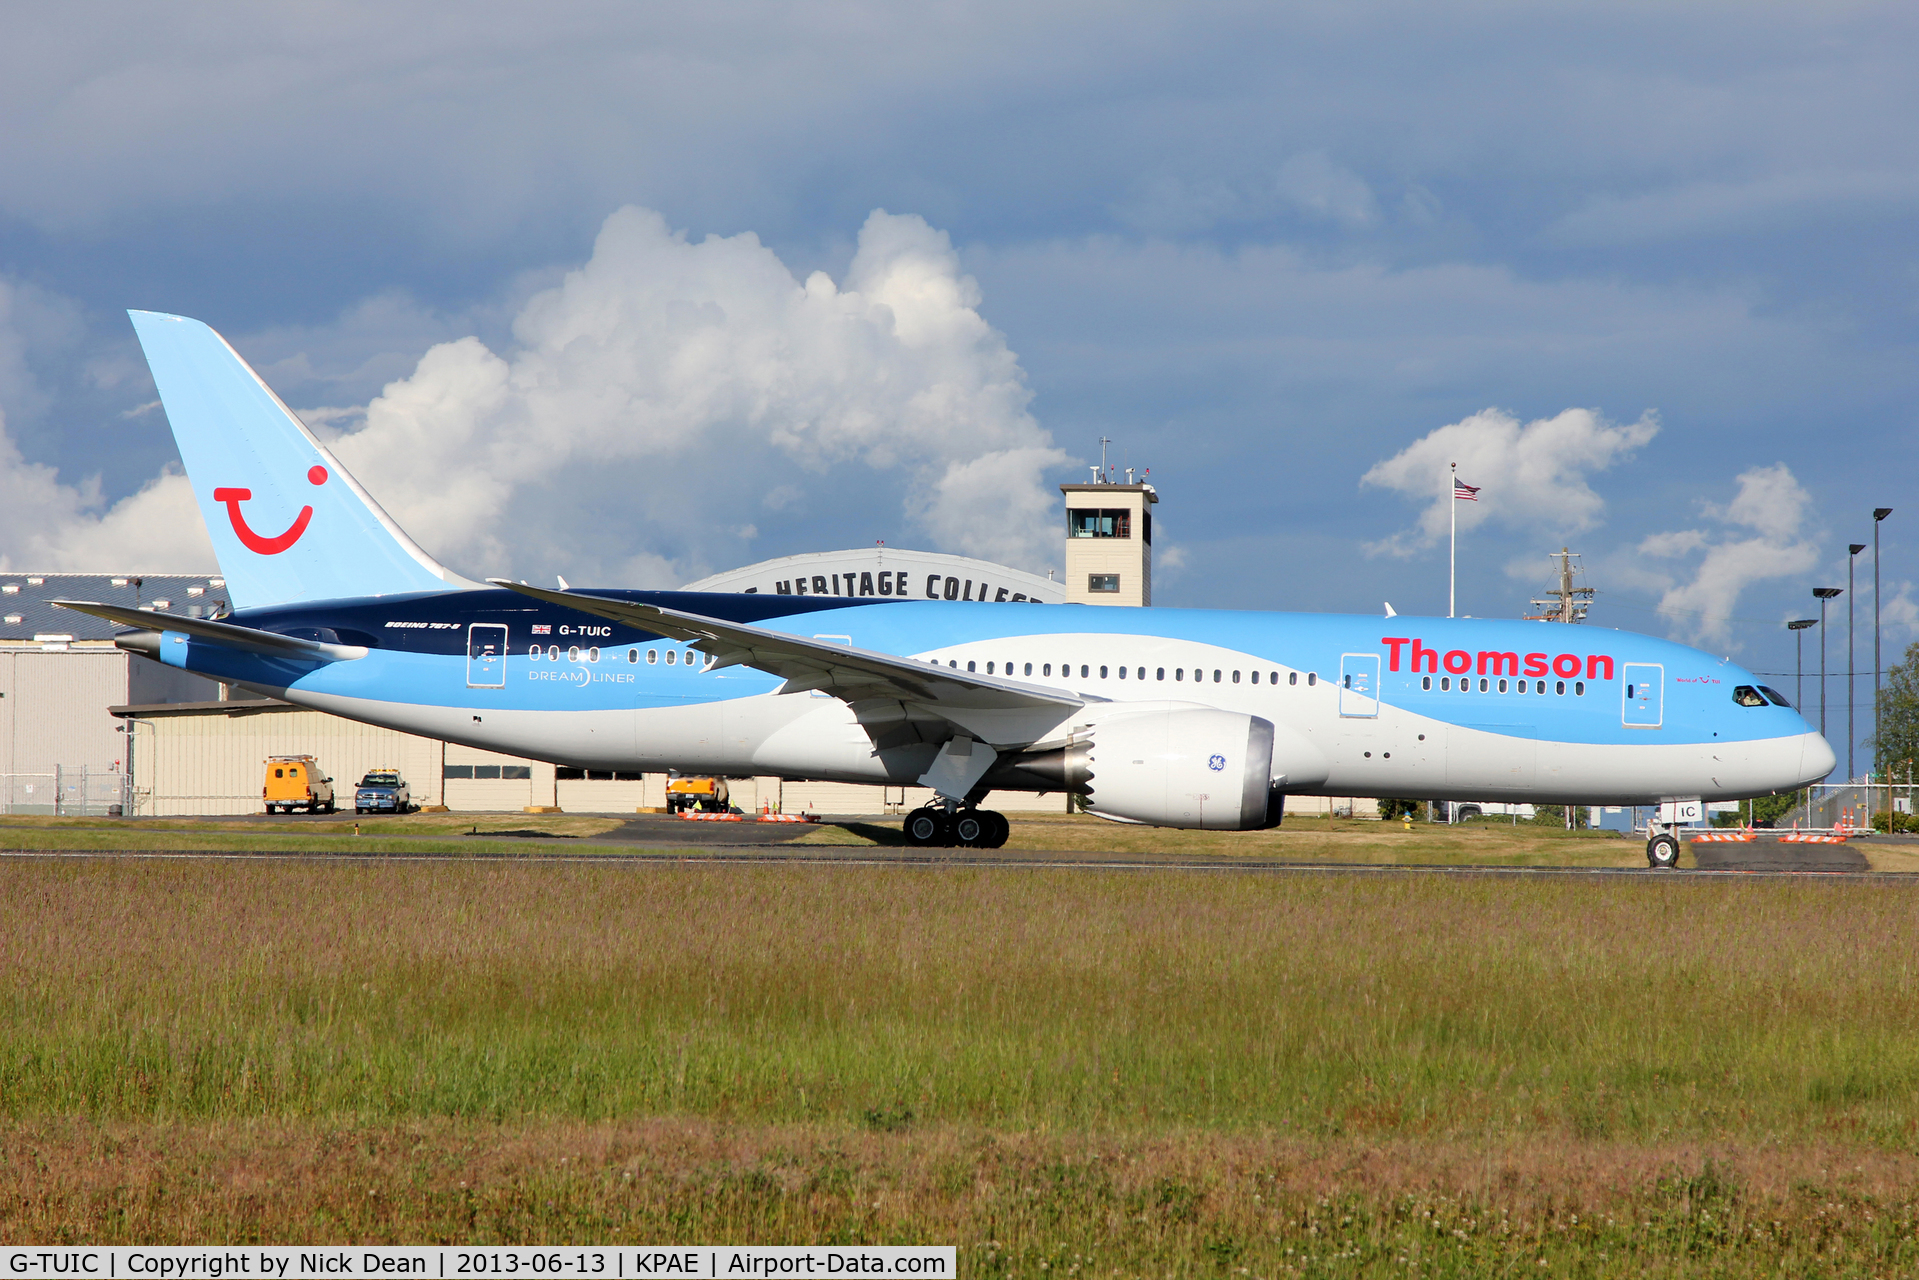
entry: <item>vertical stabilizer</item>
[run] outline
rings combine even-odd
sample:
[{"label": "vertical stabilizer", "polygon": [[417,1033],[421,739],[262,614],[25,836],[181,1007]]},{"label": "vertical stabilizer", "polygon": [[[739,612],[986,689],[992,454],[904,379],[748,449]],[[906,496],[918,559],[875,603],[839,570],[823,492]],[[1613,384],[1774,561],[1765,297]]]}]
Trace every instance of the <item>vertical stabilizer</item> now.
[{"label": "vertical stabilizer", "polygon": [[239,609],[297,601],[477,587],[443,567],[407,536],[218,333],[195,319],[133,310],[129,313],[149,364],[234,605]]}]

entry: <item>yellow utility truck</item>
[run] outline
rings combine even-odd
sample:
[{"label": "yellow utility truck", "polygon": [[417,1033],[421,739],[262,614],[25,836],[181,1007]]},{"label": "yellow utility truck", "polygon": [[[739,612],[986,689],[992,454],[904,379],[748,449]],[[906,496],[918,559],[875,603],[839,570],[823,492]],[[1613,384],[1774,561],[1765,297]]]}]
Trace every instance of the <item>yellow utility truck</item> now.
[{"label": "yellow utility truck", "polygon": [[724,779],[710,776],[680,776],[676,774],[669,777],[666,787],[666,807],[669,814],[690,810],[710,812],[729,812],[729,789]]},{"label": "yellow utility truck", "polygon": [[267,814],[303,809],[310,813],[331,813],[335,811],[333,780],[325,776],[316,758],[310,755],[271,756],[266,763],[263,797]]}]

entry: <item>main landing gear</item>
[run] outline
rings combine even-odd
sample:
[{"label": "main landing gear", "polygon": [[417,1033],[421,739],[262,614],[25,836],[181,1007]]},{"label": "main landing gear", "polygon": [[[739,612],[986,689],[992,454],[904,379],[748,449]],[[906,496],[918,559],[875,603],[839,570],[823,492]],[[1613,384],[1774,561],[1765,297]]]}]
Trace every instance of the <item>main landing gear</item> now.
[{"label": "main landing gear", "polygon": [[916,847],[943,847],[998,848],[1004,845],[1010,832],[1008,820],[999,812],[968,807],[950,811],[940,806],[929,806],[910,813],[902,826],[908,845]]}]

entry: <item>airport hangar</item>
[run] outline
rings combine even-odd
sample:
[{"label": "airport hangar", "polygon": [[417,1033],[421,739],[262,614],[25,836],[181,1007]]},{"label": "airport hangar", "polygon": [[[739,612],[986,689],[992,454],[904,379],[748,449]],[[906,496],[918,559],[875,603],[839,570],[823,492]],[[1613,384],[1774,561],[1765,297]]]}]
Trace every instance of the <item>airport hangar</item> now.
[{"label": "airport hangar", "polygon": [[[255,695],[133,656],[113,646],[113,625],[48,603],[60,597],[124,604],[162,616],[218,617],[228,611],[224,580],[216,575],[0,573],[0,812],[168,816],[258,813],[263,763],[269,755],[312,754],[342,788],[375,767],[399,768],[416,803],[461,811],[546,810],[628,814],[664,806],[665,773],[589,773],[380,728]],[[1060,604],[1151,606],[1152,485],[1090,483],[1062,485],[1067,525],[1061,576],[1038,575],[977,559],[881,546],[773,559],[689,583],[682,590],[940,600],[958,608]],[[729,778],[732,803],[742,808],[835,814],[892,814],[916,807],[932,796],[925,788]],[[1063,811],[1064,796],[997,792],[986,803],[1004,811]],[[1372,802],[1298,798],[1294,812],[1376,811]]]}]

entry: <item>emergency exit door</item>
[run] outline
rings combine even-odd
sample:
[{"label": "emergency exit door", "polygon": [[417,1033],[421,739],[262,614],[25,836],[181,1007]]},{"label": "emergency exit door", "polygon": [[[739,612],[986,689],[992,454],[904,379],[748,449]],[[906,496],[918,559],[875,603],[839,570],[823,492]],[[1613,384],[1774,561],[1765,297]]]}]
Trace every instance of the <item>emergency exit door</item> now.
[{"label": "emergency exit door", "polygon": [[502,688],[505,682],[504,661],[508,627],[497,624],[472,624],[469,629],[469,644],[467,672],[467,687],[484,688]]},{"label": "emergency exit door", "polygon": [[1339,715],[1346,717],[1377,717],[1381,658],[1378,654],[1349,653],[1342,655],[1339,697]]},{"label": "emergency exit door", "polygon": [[1622,694],[1623,702],[1622,721],[1625,727],[1659,728],[1663,721],[1663,666],[1658,664],[1625,663],[1622,668],[1623,680]]}]

